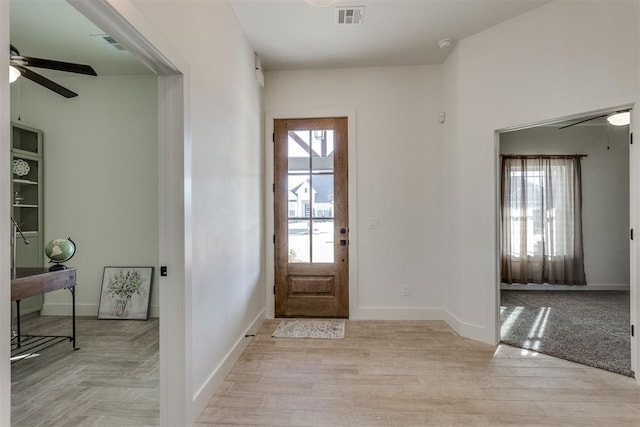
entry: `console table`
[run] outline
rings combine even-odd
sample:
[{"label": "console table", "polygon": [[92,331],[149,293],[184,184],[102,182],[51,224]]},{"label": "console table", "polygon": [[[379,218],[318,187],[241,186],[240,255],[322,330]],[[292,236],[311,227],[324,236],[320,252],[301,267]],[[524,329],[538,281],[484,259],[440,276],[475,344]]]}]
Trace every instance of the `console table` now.
[{"label": "console table", "polygon": [[[76,268],[69,268],[65,270],[51,271],[47,268],[36,267],[38,268],[16,268],[16,278],[11,281],[11,300],[16,302],[17,321],[16,336],[12,338],[12,363],[26,357],[34,352],[39,351],[64,341],[69,340],[72,344],[74,350],[78,349],[76,341],[76,325],[75,300]],[[72,300],[72,334],[68,336],[48,336],[22,335],[20,321],[20,300],[33,296],[53,291],[66,288],[71,292]],[[25,353],[14,358],[14,352]]]}]

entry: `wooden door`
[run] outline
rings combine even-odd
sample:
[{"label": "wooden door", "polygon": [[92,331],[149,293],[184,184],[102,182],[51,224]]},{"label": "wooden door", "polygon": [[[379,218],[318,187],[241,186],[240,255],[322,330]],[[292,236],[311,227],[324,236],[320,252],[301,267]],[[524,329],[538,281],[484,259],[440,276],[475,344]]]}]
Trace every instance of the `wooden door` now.
[{"label": "wooden door", "polygon": [[275,314],[279,317],[329,317],[348,318],[349,312],[348,295],[348,228],[347,151],[347,118],[319,118],[275,120],[274,150],[275,172],[274,200],[275,220]]}]

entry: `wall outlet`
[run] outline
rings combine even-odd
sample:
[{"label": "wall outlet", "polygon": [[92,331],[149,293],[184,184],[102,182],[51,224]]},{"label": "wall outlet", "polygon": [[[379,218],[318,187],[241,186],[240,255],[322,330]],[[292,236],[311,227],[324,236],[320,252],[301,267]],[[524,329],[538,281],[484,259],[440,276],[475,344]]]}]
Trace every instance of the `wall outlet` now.
[{"label": "wall outlet", "polygon": [[409,297],[411,294],[411,289],[409,285],[404,285],[402,295],[404,297]]}]

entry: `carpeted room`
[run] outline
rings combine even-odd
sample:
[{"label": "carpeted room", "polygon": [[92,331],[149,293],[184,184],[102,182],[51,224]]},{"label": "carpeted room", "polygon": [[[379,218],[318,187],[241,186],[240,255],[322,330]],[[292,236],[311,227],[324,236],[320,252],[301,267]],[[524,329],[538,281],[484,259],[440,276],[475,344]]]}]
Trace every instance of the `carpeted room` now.
[{"label": "carpeted room", "polygon": [[[571,156],[580,155],[579,166],[581,195],[580,229],[583,241],[577,245],[575,258],[582,256],[583,282],[570,276],[566,282],[555,279],[524,282],[518,278],[513,280],[503,271],[500,309],[502,342],[626,375],[632,377],[629,326],[630,297],[629,291],[629,171],[628,126],[613,126],[603,117],[590,116],[529,129],[502,134],[500,149],[503,158],[524,155]],[[546,222],[553,221],[547,208]],[[530,256],[533,250],[530,243],[528,251]],[[502,228],[502,235],[511,232]],[[540,241],[535,244],[552,244]]]}]

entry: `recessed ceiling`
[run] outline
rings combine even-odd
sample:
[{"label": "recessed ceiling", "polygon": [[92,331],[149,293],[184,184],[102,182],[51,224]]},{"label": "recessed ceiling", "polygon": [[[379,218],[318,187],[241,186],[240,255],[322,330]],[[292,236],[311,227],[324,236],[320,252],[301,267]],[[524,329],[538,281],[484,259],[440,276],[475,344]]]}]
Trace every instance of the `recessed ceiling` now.
[{"label": "recessed ceiling", "polygon": [[[438,41],[447,38],[459,40],[540,6],[550,0],[340,0],[331,7],[314,7],[302,0],[229,0],[251,44],[260,57],[265,70],[345,68],[349,67],[442,64],[451,51],[439,49]],[[336,25],[336,7],[366,6],[362,25]]]},{"label": "recessed ceiling", "polygon": [[[22,55],[91,65],[99,75],[118,74],[151,74],[151,71],[127,51],[118,50],[101,38],[92,36],[105,33],[87,19],[64,0],[10,0],[10,42],[19,50]],[[55,72],[39,69],[33,70],[45,75],[68,75],[67,73]]]}]

